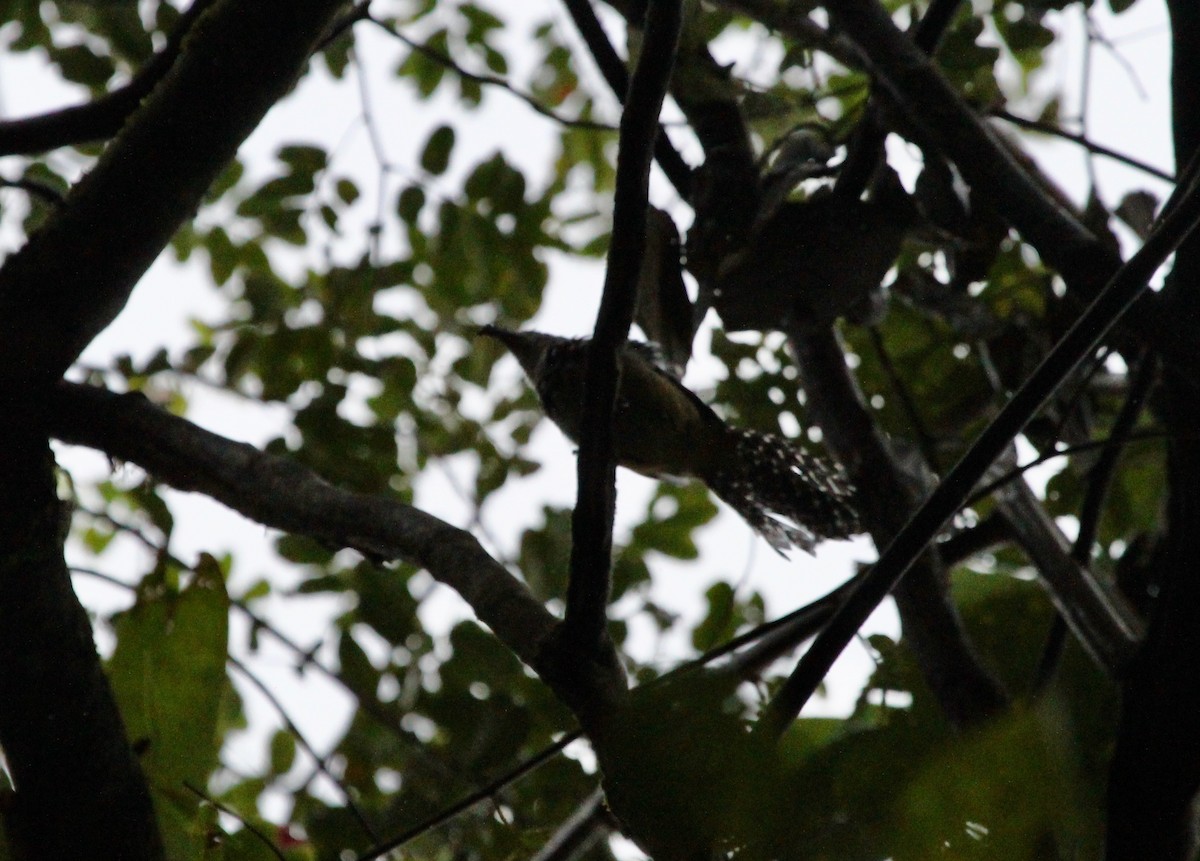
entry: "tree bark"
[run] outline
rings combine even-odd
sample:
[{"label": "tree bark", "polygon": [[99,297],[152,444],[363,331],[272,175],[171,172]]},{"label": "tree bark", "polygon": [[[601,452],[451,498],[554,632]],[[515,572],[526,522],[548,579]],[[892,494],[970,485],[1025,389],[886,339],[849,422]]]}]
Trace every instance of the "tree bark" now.
[{"label": "tree bark", "polygon": [[94,648],[90,621],[73,592],[63,555],[63,540],[69,512],[56,496],[54,463],[40,417],[25,404],[8,397],[0,400],[0,441],[0,641],[0,741],[14,788],[4,807],[5,830],[16,858],[78,859],[84,846],[90,859],[156,859],[164,857],[149,794]]},{"label": "tree bark", "polygon": [[[1200,677],[1195,670],[1200,660],[1200,566],[1197,562],[1195,535],[1200,534],[1200,445],[1194,438],[1200,419],[1195,377],[1168,365],[1158,406],[1170,440],[1167,463],[1168,497],[1166,527],[1156,555],[1155,578],[1159,588],[1146,640],[1125,683],[1116,747],[1109,774],[1107,858],[1112,861],[1135,858],[1191,859],[1197,850],[1194,803],[1200,784]],[[1172,92],[1176,163],[1181,171],[1200,146],[1200,63],[1193,49],[1200,34],[1200,9],[1186,0],[1167,2],[1171,17],[1173,49]],[[1179,248],[1164,298],[1173,317],[1181,322],[1194,340],[1200,318],[1200,239],[1194,238]],[[1161,335],[1169,341],[1177,332],[1169,329]]]}]

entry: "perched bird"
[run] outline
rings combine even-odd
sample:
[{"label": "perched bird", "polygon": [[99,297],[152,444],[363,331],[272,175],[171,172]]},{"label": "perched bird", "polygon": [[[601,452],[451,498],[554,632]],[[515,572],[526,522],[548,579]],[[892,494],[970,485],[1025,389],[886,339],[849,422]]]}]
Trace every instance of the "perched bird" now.
[{"label": "perched bird", "polygon": [[[616,462],[650,477],[696,477],[733,508],[780,553],[795,546],[811,552],[816,542],[826,538],[845,538],[861,531],[852,488],[840,466],[807,452],[782,437],[727,425],[698,397],[657,365],[651,345],[629,342],[620,355],[620,380],[614,418],[614,441]],[[519,332],[486,325],[479,332],[500,342],[513,353],[532,382],[549,418],[575,443],[579,438],[588,339],[567,339],[538,332]]]}]

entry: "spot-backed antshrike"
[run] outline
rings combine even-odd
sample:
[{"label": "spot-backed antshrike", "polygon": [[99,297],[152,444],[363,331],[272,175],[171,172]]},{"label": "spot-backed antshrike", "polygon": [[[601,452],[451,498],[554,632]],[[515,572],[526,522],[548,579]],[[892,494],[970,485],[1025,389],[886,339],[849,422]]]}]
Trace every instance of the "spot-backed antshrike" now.
[{"label": "spot-backed antshrike", "polygon": [[[630,341],[620,353],[620,383],[613,421],[616,462],[650,477],[696,477],[733,508],[780,553],[795,545],[809,552],[819,539],[847,537],[861,531],[851,486],[839,465],[807,452],[782,437],[727,425],[697,396],[656,365],[650,347]],[[534,386],[547,414],[573,442],[579,439],[588,340],[568,339],[536,332],[518,332],[487,325],[479,332],[501,342],[514,354]]]}]

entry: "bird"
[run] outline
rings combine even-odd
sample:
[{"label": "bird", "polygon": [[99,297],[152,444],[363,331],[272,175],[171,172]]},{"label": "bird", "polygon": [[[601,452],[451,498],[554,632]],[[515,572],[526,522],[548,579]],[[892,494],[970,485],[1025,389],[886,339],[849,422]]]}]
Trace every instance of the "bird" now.
[{"label": "bird", "polygon": [[[701,399],[660,366],[653,345],[630,340],[619,352],[620,379],[614,411],[614,452],[617,463],[652,478],[698,479],[732,508],[782,556],[795,547],[811,553],[819,540],[847,538],[862,531],[852,485],[839,464],[801,448],[782,436],[727,424]],[[515,356],[536,391],[546,415],[577,445],[580,439],[584,380],[589,339],[566,338],[535,331],[516,331],[494,325],[481,326],[478,333],[499,342]]]}]

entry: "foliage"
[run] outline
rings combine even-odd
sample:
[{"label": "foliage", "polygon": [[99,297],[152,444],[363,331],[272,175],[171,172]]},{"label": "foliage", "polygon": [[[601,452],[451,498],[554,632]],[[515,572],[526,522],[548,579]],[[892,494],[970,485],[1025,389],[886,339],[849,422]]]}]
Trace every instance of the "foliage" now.
[{"label": "foliage", "polygon": [[[274,417],[267,450],[306,465],[338,487],[456,512],[540,600],[560,609],[570,557],[570,511],[554,500],[511,534],[490,535],[487,524],[553,467],[537,400],[500,353],[471,339],[475,326],[495,320],[520,327],[566,294],[579,332],[591,325],[574,273],[600,281],[593,261],[607,246],[616,136],[591,122],[615,111],[559,12],[514,10],[500,3],[375,1],[370,15],[326,44],[287,103],[311,111],[311,132],[287,132],[230,162],[193,219],[171,238],[172,261],[205,281],[210,311],[191,321],[191,340],[89,370],[110,389],[138,391],[203,424],[212,389],[230,397],[234,411]],[[443,594],[417,566],[359,555],[300,535],[277,534],[268,570],[249,571],[239,558],[180,560],[173,542],[179,498],[134,471],[70,484],[78,506],[71,559],[109,572],[132,590],[127,610],[96,612],[96,627],[112,632],[105,667],[149,782],[170,858],[272,858],[260,834],[291,859],[336,859],[415,828],[576,729],[575,718],[536,675],[470,616],[437,617]],[[826,859],[1094,857],[1101,843],[1106,754],[1113,743],[1116,687],[1072,641],[1047,690],[1032,690],[1054,609],[1026,557],[1011,544],[958,560],[951,573],[955,600],[975,647],[1017,701],[1008,713],[961,733],[951,725],[900,634],[870,637],[875,669],[850,715],[798,719],[770,753],[741,737],[792,665],[778,661],[750,686],[715,674],[662,683],[663,662],[647,657],[646,638],[703,653],[767,620],[764,597],[725,578],[706,589],[672,573],[682,568],[737,569],[700,553],[718,509],[700,484],[661,485],[635,506],[614,554],[612,635],[632,677],[652,691],[638,706],[639,732],[619,741],[652,787],[648,829],[709,829],[733,856]],[[878,319],[838,324],[876,428],[938,472],[950,466],[1060,334],[1076,307],[1027,243],[1002,229],[993,243],[960,205],[956,225],[927,223],[907,236]],[[868,105],[869,78],[794,37],[748,24],[733,2],[705,12],[691,36],[737,56],[723,84],[738,93],[760,153],[770,152],[798,126],[819,125],[836,145],[845,145]],[[90,98],[122,86],[180,19],[173,4],[8,2],[0,37]],[[1062,94],[1050,91],[1047,69],[1067,3],[999,3],[986,10],[964,4],[942,42],[938,66],[977,110],[1051,116]],[[579,744],[406,844],[405,858],[499,859],[532,856],[599,783],[591,752]],[[254,666],[292,614],[323,598],[338,608],[327,629],[288,654],[302,677],[328,676],[353,711],[330,745],[310,747],[284,709],[257,762],[236,759],[252,687],[232,659]],[[818,423],[782,337],[717,330],[701,395],[732,423],[791,433]],[[1107,584],[1161,525],[1164,446],[1152,439],[1134,443],[1118,462],[1089,563]],[[1031,427],[1026,438],[1041,453],[1106,437],[1121,411],[1129,374],[1116,358],[1074,378]],[[375,163],[354,163],[320,125],[320,85],[345,98],[386,57],[387,91],[364,87],[360,111]],[[62,191],[92,166],[100,148],[87,144],[5,160],[5,179]],[[1052,516],[1078,517],[1094,477],[1095,451],[1052,459],[1044,503]],[[4,188],[0,224],[10,238],[31,235],[56,203]],[[705,613],[684,619],[660,598],[664,589],[703,592]],[[403,103],[410,151],[381,141],[378,126]],[[533,168],[516,156],[530,127],[550,141],[551,158]],[[997,510],[983,498],[955,526],[965,531]],[[481,132],[474,115],[499,106],[512,121]],[[494,83],[500,78],[551,114],[581,122],[554,122]],[[889,2],[899,21],[919,13],[917,4]],[[662,201],[686,219],[687,203],[666,192]],[[602,840],[582,857],[609,858],[614,850]],[[700,750],[708,753],[697,768],[671,769]],[[933,184],[933,164],[903,168]],[[796,186],[793,199],[813,194],[820,179]],[[226,552],[218,535],[206,551]]]}]

